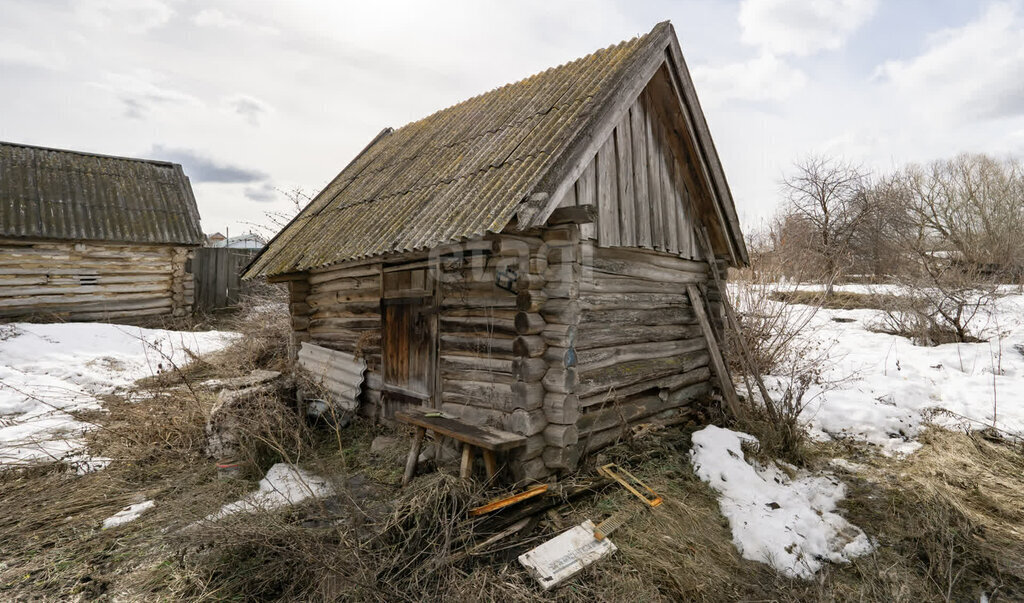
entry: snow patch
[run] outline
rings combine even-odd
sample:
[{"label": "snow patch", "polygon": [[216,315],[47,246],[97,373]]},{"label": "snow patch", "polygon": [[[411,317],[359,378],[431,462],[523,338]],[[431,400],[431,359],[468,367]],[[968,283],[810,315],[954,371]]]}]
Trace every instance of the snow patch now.
[{"label": "snow patch", "polygon": [[827,562],[842,563],[871,551],[873,547],[866,535],[835,512],[837,502],[845,496],[845,486],[833,476],[796,472],[798,477],[792,478],[776,467],[763,467],[745,460],[742,448],[743,441],[757,443],[756,438],[745,433],[709,426],[694,433],[692,438],[691,461],[697,476],[720,494],[719,504],[722,514],[728,519],[733,535],[733,543],[744,558],[769,564],[785,576],[809,579]]},{"label": "snow patch", "polygon": [[82,453],[82,434],[94,426],[75,418],[74,413],[101,408],[97,397],[130,386],[136,380],[189,363],[192,354],[203,354],[225,347],[235,335],[221,332],[181,332],[97,323],[34,324],[15,323],[5,326],[0,339],[0,467],[49,460],[62,460],[73,464],[82,472],[105,466],[106,459],[93,459]]},{"label": "snow patch", "polygon": [[114,527],[133,521],[138,518],[141,514],[155,505],[154,500],[148,500],[143,502],[128,506],[103,521],[102,529],[108,529]]},{"label": "snow patch", "polygon": [[259,482],[257,490],[246,495],[239,500],[223,506],[218,512],[206,517],[203,521],[213,521],[232,514],[271,510],[290,505],[294,505],[311,498],[321,498],[333,494],[333,488],[324,479],[286,463],[278,463],[271,467],[263,479]]},{"label": "snow patch", "polygon": [[[1009,295],[997,299],[977,322],[988,341],[977,343],[953,343],[931,347],[917,346],[905,337],[869,331],[869,327],[882,321],[882,311],[820,309],[806,329],[806,337],[828,349],[828,357],[822,377],[824,382],[840,382],[837,388],[813,386],[806,396],[813,399],[804,413],[812,435],[819,439],[854,439],[874,444],[885,454],[908,454],[921,446],[915,440],[928,421],[947,427],[979,429],[992,426],[1012,435],[1024,436],[1024,355],[1018,351],[1024,349],[1024,295]],[[768,378],[777,390],[782,388],[782,379]],[[853,318],[853,322],[834,322],[833,317]],[[842,288],[860,290],[866,286]]]}]

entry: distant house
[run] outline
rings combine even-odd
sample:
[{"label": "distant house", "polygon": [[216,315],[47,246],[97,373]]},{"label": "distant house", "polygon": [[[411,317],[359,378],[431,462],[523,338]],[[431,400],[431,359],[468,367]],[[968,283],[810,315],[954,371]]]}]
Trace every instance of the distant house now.
[{"label": "distant house", "polygon": [[289,284],[291,320],[300,361],[322,373],[324,386],[342,400],[357,388],[360,410],[386,419],[411,406],[426,406],[468,424],[498,428],[524,437],[524,443],[503,458],[518,479],[537,479],[573,469],[581,457],[626,436],[634,423],[687,415],[706,399],[714,383],[710,365],[723,372],[713,322],[720,313],[720,294],[709,265],[743,266],[748,260],[731,193],[671,25],[662,22],[647,34],[475,97],[396,130],[385,129],[264,248],[245,275]]},{"label": "distant house", "polygon": [[218,232],[208,238],[208,246],[215,248],[245,249],[252,250],[262,249],[267,242],[264,238],[254,233],[248,233],[231,237],[225,237]]},{"label": "distant house", "polygon": [[123,320],[156,315],[182,316],[191,310],[194,287],[189,262],[193,250],[204,242],[192,188],[180,165],[166,162],[118,157],[0,142],[0,318],[49,317],[65,320]]}]

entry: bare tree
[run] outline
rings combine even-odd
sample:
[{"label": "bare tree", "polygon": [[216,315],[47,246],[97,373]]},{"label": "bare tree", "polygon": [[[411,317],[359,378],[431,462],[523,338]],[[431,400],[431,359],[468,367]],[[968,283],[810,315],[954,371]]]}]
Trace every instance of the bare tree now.
[{"label": "bare tree", "polygon": [[[810,232],[806,253],[816,256],[830,281],[841,275],[849,265],[851,257],[851,248],[861,223],[868,214],[869,203],[864,199],[868,189],[868,175],[862,168],[842,160],[817,156],[812,156],[796,164],[794,173],[783,178],[783,188],[787,203],[786,208],[790,221],[799,223]],[[826,294],[831,294],[831,284]]]}]

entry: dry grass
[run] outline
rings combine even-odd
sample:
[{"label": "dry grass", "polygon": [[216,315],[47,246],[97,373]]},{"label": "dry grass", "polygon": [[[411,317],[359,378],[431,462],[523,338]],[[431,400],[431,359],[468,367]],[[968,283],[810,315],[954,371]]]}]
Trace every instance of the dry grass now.
[{"label": "dry grass", "polygon": [[771,299],[789,304],[800,304],[827,308],[848,310],[857,309],[869,309],[884,310],[893,307],[899,296],[889,294],[861,293],[841,291],[834,291],[829,295],[825,295],[821,292],[797,289],[772,291],[769,295]]}]

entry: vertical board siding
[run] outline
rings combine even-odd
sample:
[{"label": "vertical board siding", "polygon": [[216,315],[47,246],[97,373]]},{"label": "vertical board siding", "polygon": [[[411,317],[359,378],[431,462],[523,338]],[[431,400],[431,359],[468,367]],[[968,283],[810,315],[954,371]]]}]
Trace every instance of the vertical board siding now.
[{"label": "vertical board siding", "polygon": [[596,165],[597,179],[598,221],[598,239],[601,245],[608,246],[616,246],[620,244],[619,233],[619,203],[617,189],[616,162],[614,136],[610,136],[604,143],[593,161]]},{"label": "vertical board siding", "polygon": [[244,288],[241,278],[241,273],[258,251],[254,250],[223,248],[201,248],[196,250],[192,263],[195,292],[195,309],[207,312],[236,306]]},{"label": "vertical board siding", "polygon": [[648,162],[646,134],[647,130],[647,118],[641,98],[630,110],[630,125],[632,145],[632,167],[634,186],[635,243],[637,247],[653,249],[653,244],[651,232],[651,215],[650,208],[652,204],[648,190]]},{"label": "vertical board siding", "polygon": [[693,167],[678,154],[685,151],[671,138],[679,136],[676,128],[666,121],[664,110],[658,106],[650,88],[642,93],[619,122],[559,206],[597,204],[598,217],[594,235],[601,247],[633,247],[667,252],[689,258],[699,258],[693,234],[693,221],[699,217],[692,209],[690,196],[694,175],[688,171]]},{"label": "vertical board siding", "polygon": [[634,194],[634,185],[632,173],[635,167],[632,160],[632,140],[629,114],[627,113],[615,129],[614,134],[617,163],[617,190],[619,202],[619,245],[627,247],[636,246],[636,202]]}]

